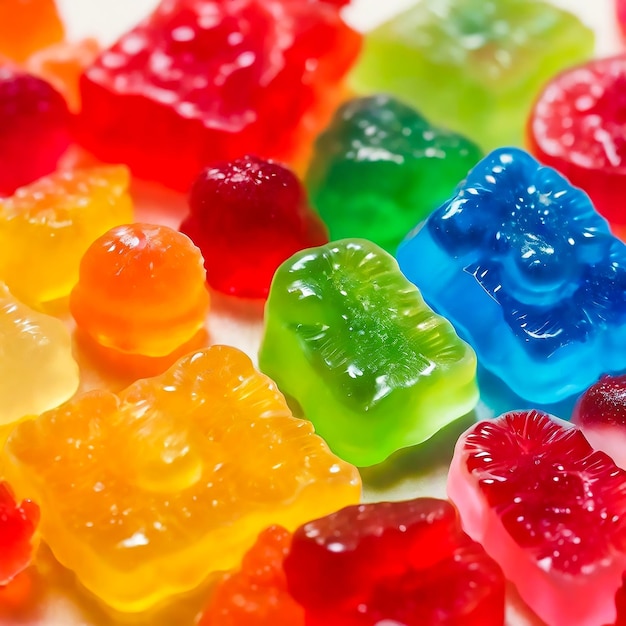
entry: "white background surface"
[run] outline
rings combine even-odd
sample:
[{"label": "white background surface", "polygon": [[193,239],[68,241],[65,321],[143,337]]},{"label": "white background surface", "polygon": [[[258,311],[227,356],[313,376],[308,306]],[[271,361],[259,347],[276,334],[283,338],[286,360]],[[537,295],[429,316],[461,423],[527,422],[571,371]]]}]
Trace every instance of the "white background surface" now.
[{"label": "white background surface", "polygon": [[[413,497],[421,495],[445,496],[445,479],[453,441],[471,422],[465,421],[440,434],[422,450],[416,449],[396,455],[381,467],[370,468],[363,472],[366,499]],[[74,588],[71,575],[50,564],[59,586],[51,591],[34,590],[33,604],[22,616],[0,617],[0,626],[110,626],[121,622],[104,614],[93,602],[65,590]],[[105,43],[109,43],[135,23],[157,4],[157,0],[57,0],[64,16],[70,38],[95,36]],[[245,350],[255,357],[260,330],[260,310],[217,299],[209,322],[212,343],[229,343]],[[556,4],[575,12],[597,31],[597,54],[607,54],[618,50],[618,41],[613,16],[612,0],[554,0]],[[349,21],[360,30],[370,28],[383,19],[412,4],[416,0],[353,0],[354,5],[347,13]],[[170,214],[163,221],[176,225],[180,214],[184,209],[184,201],[180,196],[156,197],[145,194],[138,209],[138,215]],[[200,596],[189,604],[192,614],[185,616],[174,612],[135,623],[153,626],[183,626],[191,623],[195,606],[203,603]],[[512,593],[508,619],[510,626],[537,624],[519,605]],[[83,380],[83,387],[97,386],[101,380],[96,377]],[[47,567],[45,558],[43,568]]]}]

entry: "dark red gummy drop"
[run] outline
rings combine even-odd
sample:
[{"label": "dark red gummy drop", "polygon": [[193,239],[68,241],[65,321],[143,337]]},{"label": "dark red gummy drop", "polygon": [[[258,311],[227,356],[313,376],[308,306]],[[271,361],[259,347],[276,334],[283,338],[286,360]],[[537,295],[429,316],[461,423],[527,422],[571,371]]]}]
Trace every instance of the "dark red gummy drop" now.
[{"label": "dark red gummy drop", "polygon": [[70,144],[70,116],[65,99],[46,81],[6,66],[0,68],[0,195],[10,195],[18,188],[54,171],[60,158]]},{"label": "dark red gummy drop", "polygon": [[350,507],[301,527],[294,533],[291,549],[283,564],[290,593],[305,609],[307,626],[373,626],[386,619],[405,626],[502,626],[504,618],[504,578],[500,569],[483,550],[462,531],[455,509],[448,502],[429,498],[403,502],[369,504]]},{"label": "dark red gummy drop", "polygon": [[189,236],[201,250],[204,258],[208,284],[218,291],[242,297],[263,298],[267,296],[273,275],[278,266],[296,252],[305,248],[322,245],[328,241],[326,230],[319,217],[309,208],[303,186],[293,172],[281,165],[249,156],[231,162],[219,164],[204,171],[194,183],[190,196],[190,213],[179,229]]},{"label": "dark red gummy drop", "polygon": [[581,427],[590,426],[608,426],[613,425],[626,426],[626,375],[619,376],[605,376],[599,381],[593,385],[581,396],[576,405],[572,418],[575,423]]}]

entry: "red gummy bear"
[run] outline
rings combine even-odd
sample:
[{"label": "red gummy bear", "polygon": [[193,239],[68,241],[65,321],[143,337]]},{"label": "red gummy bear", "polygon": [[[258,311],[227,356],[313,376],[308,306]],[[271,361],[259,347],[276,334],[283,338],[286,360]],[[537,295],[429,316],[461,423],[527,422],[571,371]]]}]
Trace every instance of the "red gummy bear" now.
[{"label": "red gummy bear", "polygon": [[32,539],[39,521],[39,507],[28,499],[18,505],[8,484],[0,481],[0,585],[6,585],[30,564],[33,550]]},{"label": "red gummy bear", "polygon": [[304,626],[304,611],[288,594],[286,581],[283,569],[283,561],[289,550],[291,542],[291,533],[279,526],[272,526],[261,533],[256,542],[243,559],[241,571],[228,576],[219,583],[198,625],[200,626]]},{"label": "red gummy bear", "polygon": [[2,158],[2,165],[0,169],[0,195],[12,195],[16,189],[54,171],[60,158],[70,144],[70,115],[65,100],[53,87],[43,80],[7,66],[1,66],[0,71],[0,154]]},{"label": "red gummy bear", "polygon": [[328,242],[326,230],[319,217],[308,206],[305,192],[298,178],[289,170],[278,164],[247,156],[234,161],[217,165],[204,171],[193,185],[190,197],[190,214],[180,226],[180,230],[189,236],[200,249],[204,257],[208,283],[216,290],[241,297],[262,298],[267,296],[273,275],[278,266],[296,252],[308,247],[323,245]]},{"label": "red gummy bear", "polygon": [[283,564],[290,593],[306,609],[306,626],[375,626],[389,620],[399,626],[504,626],[505,584],[502,571],[486,554],[480,545],[472,541],[461,529],[456,511],[448,502],[428,498],[404,502],[368,504],[346,508],[336,513],[302,526],[294,533],[291,549]]},{"label": "red gummy bear", "polygon": [[327,120],[342,91],[336,88],[358,54],[362,37],[342,22],[338,8],[344,1],[306,0],[164,0],[153,14],[104,53],[81,79],[83,109],[80,126],[83,144],[103,160],[127,163],[136,175],[185,191],[203,167],[217,160],[232,160],[248,151],[286,161],[293,161],[306,138],[311,138]]},{"label": "red gummy bear", "polygon": [[597,209],[613,226],[626,227],[626,211],[620,198],[626,197],[626,136],[623,131],[626,120],[626,55],[594,60],[566,71],[556,77],[546,86],[536,102],[529,120],[528,131],[530,148],[541,162],[558,170],[574,184],[588,193]]}]

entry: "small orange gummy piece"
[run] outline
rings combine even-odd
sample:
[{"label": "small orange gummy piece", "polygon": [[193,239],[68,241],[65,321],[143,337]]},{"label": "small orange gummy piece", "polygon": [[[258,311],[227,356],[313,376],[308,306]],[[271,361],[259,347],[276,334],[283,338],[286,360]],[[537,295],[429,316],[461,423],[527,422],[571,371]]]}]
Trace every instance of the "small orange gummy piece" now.
[{"label": "small orange gummy piece", "polygon": [[71,295],[70,309],[78,327],[102,345],[124,352],[156,357],[167,355],[189,340],[203,327],[209,306],[209,295],[206,287],[204,263],[200,251],[187,236],[165,226],[136,223],[113,228],[93,242],[83,257],[80,265],[79,280]]},{"label": "small orange gummy piece", "polygon": [[280,526],[272,526],[261,532],[254,546],[244,555],[241,570],[227,576],[218,584],[198,626],[304,626],[304,610],[288,593],[286,580],[282,565],[291,545],[291,533]]},{"label": "small orange gummy piece", "polygon": [[23,62],[33,53],[45,47],[63,40],[64,31],[54,0],[1,0],[0,5],[0,55],[19,62]]},{"label": "small orange gummy piece", "polygon": [[100,51],[100,47],[96,39],[85,39],[77,42],[61,42],[40,50],[27,60],[25,67],[27,71],[47,81],[64,96],[71,111],[78,112],[80,108],[79,80],[82,73],[96,58]]}]

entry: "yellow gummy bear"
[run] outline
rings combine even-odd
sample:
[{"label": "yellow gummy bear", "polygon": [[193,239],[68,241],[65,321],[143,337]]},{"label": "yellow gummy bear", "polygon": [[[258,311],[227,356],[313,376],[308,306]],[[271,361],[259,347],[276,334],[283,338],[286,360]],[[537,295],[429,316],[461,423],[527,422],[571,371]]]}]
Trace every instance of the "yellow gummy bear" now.
[{"label": "yellow gummy bear", "polygon": [[32,306],[39,306],[43,303],[67,296],[77,282],[80,260],[91,243],[101,235],[114,226],[132,221],[132,202],[127,192],[130,178],[127,168],[120,166],[105,166],[79,170],[58,172],[17,190],[13,196],[0,199],[0,277],[20,300]]},{"label": "yellow gummy bear", "polygon": [[69,399],[77,390],[79,383],[79,369],[72,355],[70,334],[62,322],[53,317],[34,311],[14,298],[6,286],[0,283],[0,444],[6,427],[29,415],[35,415],[55,407]]},{"label": "yellow gummy bear", "polygon": [[31,496],[41,507],[41,533],[59,561],[74,572],[84,585],[117,611],[136,612],[147,610],[170,596],[197,587],[210,573],[236,567],[261,530],[276,522],[290,529],[360,500],[360,478],[357,469],[334,456],[309,422],[294,418],[272,380],[255,370],[249,358],[235,348],[216,346],[185,356],[160,377],[140,380],[118,395],[105,391],[90,392],[15,428],[4,450],[7,477],[19,497]]}]

